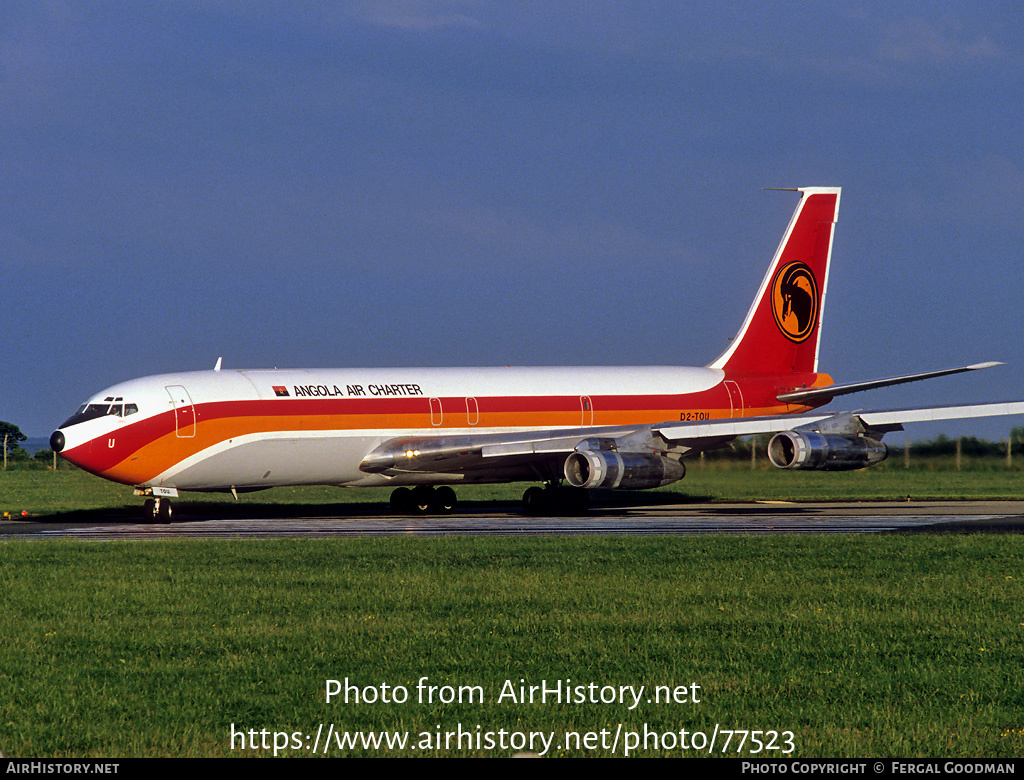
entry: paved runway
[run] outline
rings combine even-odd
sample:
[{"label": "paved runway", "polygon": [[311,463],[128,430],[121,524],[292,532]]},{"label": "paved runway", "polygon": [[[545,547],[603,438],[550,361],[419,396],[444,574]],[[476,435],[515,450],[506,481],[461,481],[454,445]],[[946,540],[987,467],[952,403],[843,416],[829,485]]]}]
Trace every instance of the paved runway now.
[{"label": "paved runway", "polygon": [[999,532],[1024,533],[1024,501],[971,502],[845,503],[766,503],[598,507],[581,517],[526,517],[514,507],[466,507],[451,515],[397,517],[385,516],[382,507],[371,505],[350,505],[341,513],[310,506],[310,516],[267,516],[266,506],[259,517],[244,517],[235,510],[232,517],[180,517],[169,525],[126,521],[123,516],[98,517],[93,514],[81,522],[47,521],[0,521],[0,537],[28,539],[75,539],[116,540],[129,539],[327,537],[478,535],[592,535],[793,534],[907,532],[960,533]]}]

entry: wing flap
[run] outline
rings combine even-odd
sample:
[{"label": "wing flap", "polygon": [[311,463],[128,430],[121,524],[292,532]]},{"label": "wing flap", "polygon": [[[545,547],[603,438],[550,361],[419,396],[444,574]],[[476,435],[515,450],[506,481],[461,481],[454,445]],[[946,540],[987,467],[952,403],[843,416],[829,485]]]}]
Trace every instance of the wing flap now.
[{"label": "wing flap", "polygon": [[497,458],[510,456],[564,454],[571,453],[586,436],[578,434],[574,436],[515,442],[503,442],[481,446],[480,455],[484,458]]},{"label": "wing flap", "polygon": [[492,464],[502,459],[518,459],[571,453],[583,439],[598,437],[616,438],[637,433],[638,427],[588,428],[464,435],[403,437],[386,441],[367,454],[360,463],[360,470],[369,473],[385,473],[392,470],[403,471],[431,472],[440,470],[479,469],[486,461]]},{"label": "wing flap", "polygon": [[675,443],[696,444],[705,439],[717,439],[779,432],[800,425],[814,424],[834,416],[836,413],[819,414],[798,416],[788,415],[742,418],[732,418],[700,422],[668,422],[652,426],[652,430],[667,441]]}]

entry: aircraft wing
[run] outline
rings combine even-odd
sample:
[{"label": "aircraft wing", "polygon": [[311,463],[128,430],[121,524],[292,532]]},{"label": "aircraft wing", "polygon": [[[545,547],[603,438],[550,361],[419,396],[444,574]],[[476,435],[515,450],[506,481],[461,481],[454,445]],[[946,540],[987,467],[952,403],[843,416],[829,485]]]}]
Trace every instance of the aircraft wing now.
[{"label": "aircraft wing", "polygon": [[689,422],[669,421],[654,425],[544,430],[519,433],[498,433],[471,435],[400,437],[383,443],[368,454],[359,465],[365,473],[392,476],[411,473],[440,474],[469,478],[473,475],[513,469],[547,478],[561,478],[561,465],[575,452],[612,452],[650,458],[715,448],[739,436],[792,431],[853,438],[867,436],[881,438],[885,433],[902,429],[903,423],[997,416],[1024,415],[1024,401],[895,410],[822,412],[800,415],[784,415]]},{"label": "aircraft wing", "polygon": [[999,416],[1006,416],[1024,414],[1024,402],[1005,402],[976,405],[969,405],[867,412],[861,412],[857,414],[870,428],[879,429],[889,426],[907,423]]},{"label": "aircraft wing", "polygon": [[361,470],[368,473],[387,474],[397,472],[456,472],[466,469],[479,469],[489,463],[492,467],[504,459],[519,461],[554,455],[566,455],[576,450],[581,442],[593,437],[623,439],[637,434],[638,428],[608,427],[603,428],[554,429],[515,433],[502,433],[446,436],[402,437],[386,441],[365,456],[360,465]]},{"label": "aircraft wing", "polygon": [[681,445],[694,450],[706,449],[705,443],[723,436],[730,437],[774,433],[792,430],[851,436],[872,435],[880,439],[886,433],[903,429],[903,424],[920,422],[1000,416],[1024,415],[1024,402],[1012,402],[909,409],[819,412],[797,416],[773,416],[697,422],[671,422],[652,426],[652,431],[670,444]]},{"label": "aircraft wing", "polygon": [[817,429],[826,421],[834,421],[856,418],[860,420],[864,428],[882,432],[901,430],[904,423],[1016,415],[1024,415],[1024,401],[985,404],[889,410],[868,410],[812,413],[797,416],[791,415],[729,419],[700,422],[670,422],[652,426],[652,430],[670,442],[688,442],[697,443],[702,439],[721,436],[740,436],[773,433],[793,429]]},{"label": "aircraft wing", "polygon": [[693,424],[673,423],[653,427],[653,431],[667,442],[694,450],[705,449],[708,437],[732,430],[738,435],[765,433],[775,434],[768,444],[768,458],[775,467],[788,469],[831,470],[859,469],[876,464],[887,457],[887,447],[880,441],[886,433],[903,429],[903,423],[1024,414],[1024,402],[998,403],[910,409],[844,412],[784,418],[758,418]]}]

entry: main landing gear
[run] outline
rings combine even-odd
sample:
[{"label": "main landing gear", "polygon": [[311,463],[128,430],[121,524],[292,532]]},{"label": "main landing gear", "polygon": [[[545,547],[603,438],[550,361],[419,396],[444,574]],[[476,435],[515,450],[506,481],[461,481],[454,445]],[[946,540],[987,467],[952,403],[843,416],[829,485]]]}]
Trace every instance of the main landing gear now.
[{"label": "main landing gear", "polygon": [[534,486],[527,489],[523,496],[522,502],[524,514],[533,516],[545,514],[566,515],[583,515],[589,510],[589,496],[586,490],[581,488],[563,486],[554,482],[547,482],[544,488]]},{"label": "main landing gear", "polygon": [[[549,481],[544,487],[534,486],[526,490],[522,500],[523,512],[528,515],[586,515],[590,505],[588,493],[585,489],[565,486]],[[455,491],[449,486],[435,487],[423,485],[411,488],[398,486],[391,494],[390,502],[391,510],[397,514],[450,514],[455,510],[457,503]]]},{"label": "main landing gear", "polygon": [[421,485],[413,488],[401,487],[395,489],[392,493],[390,499],[390,504],[393,511],[403,514],[425,514],[430,513],[447,514],[453,511],[457,503],[455,491],[451,487],[443,486],[436,488],[426,485]]}]

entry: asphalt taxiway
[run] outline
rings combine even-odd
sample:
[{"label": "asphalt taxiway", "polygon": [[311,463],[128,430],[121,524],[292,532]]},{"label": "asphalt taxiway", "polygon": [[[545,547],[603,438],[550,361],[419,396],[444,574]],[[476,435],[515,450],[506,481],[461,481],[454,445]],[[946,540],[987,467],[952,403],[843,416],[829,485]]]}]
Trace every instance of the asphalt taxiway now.
[{"label": "asphalt taxiway", "polygon": [[205,510],[189,513],[184,504],[172,524],[145,523],[123,513],[82,512],[72,520],[58,516],[0,521],[0,537],[27,539],[69,539],[118,540],[130,539],[328,537],[479,535],[575,535],[812,534],[904,532],[951,533],[1024,533],[1024,501],[971,501],[967,502],[804,503],[775,502],[595,507],[585,515],[572,517],[524,516],[515,505],[467,505],[450,515],[390,516],[382,505],[353,505],[270,508],[264,505],[248,516],[244,507],[232,507],[230,513]]}]

